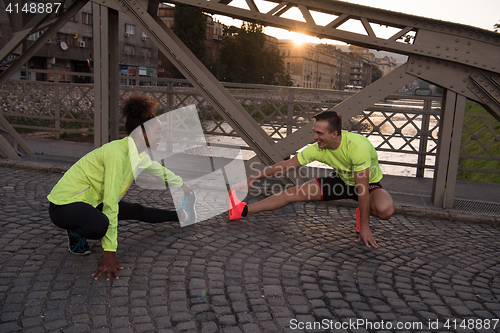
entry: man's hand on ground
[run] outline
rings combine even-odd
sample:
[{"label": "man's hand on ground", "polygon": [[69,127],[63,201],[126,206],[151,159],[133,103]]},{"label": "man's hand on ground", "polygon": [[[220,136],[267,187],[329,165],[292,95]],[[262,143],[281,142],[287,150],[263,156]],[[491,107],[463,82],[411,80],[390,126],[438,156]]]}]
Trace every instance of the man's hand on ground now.
[{"label": "man's hand on ground", "polygon": [[115,279],[119,278],[118,274],[118,270],[124,269],[119,265],[115,252],[108,251],[104,251],[101,263],[98,269],[91,275],[95,277],[95,280],[98,280],[103,273],[106,272],[107,280],[108,281],[110,280],[111,272],[113,272]]},{"label": "man's hand on ground", "polygon": [[361,227],[357,241],[356,239],[357,242],[364,241],[365,245],[368,247],[374,246],[373,247],[378,249],[378,245],[374,238],[374,237],[369,226],[367,227]]}]

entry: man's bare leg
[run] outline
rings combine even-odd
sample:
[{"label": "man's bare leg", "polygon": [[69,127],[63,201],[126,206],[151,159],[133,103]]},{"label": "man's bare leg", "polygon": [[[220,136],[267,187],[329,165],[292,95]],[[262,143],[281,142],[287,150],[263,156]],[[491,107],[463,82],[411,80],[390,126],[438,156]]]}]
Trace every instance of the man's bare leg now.
[{"label": "man's bare leg", "polygon": [[313,179],[299,186],[293,187],[277,194],[271,196],[259,202],[248,205],[248,211],[247,216],[253,214],[265,211],[270,211],[279,209],[293,202],[302,201],[321,200],[321,188],[316,179]]},{"label": "man's bare leg", "polygon": [[383,220],[387,220],[391,217],[394,212],[394,203],[392,198],[390,194],[383,188],[379,188],[374,190],[370,193],[370,197],[371,215],[372,216],[379,218]]}]

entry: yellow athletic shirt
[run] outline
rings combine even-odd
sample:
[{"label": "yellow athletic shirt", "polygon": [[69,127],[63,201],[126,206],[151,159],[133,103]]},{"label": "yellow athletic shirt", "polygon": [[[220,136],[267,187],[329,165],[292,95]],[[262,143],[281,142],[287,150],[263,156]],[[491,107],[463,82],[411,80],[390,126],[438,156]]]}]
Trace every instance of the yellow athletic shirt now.
[{"label": "yellow athletic shirt", "polygon": [[380,181],[383,176],[378,161],[378,156],[374,147],[368,139],[364,136],[356,133],[346,132],[342,132],[341,137],[341,145],[336,149],[332,149],[328,148],[320,149],[317,143],[312,144],[297,154],[300,165],[305,165],[314,161],[318,161],[327,164],[335,170],[346,184],[353,186],[355,185],[354,177],[354,173],[360,171],[370,168],[370,176],[369,183],[375,183]]}]

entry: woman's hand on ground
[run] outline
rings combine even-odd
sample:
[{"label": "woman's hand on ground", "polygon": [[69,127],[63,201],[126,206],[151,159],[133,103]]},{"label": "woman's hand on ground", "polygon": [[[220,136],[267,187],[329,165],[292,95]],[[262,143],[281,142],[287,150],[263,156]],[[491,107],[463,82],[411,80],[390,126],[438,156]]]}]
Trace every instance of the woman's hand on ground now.
[{"label": "woman's hand on ground", "polygon": [[101,263],[98,269],[91,275],[95,277],[95,280],[98,280],[103,273],[106,272],[107,280],[108,281],[110,280],[111,272],[113,272],[115,279],[119,278],[118,274],[118,270],[122,270],[123,269],[119,264],[116,256],[116,252],[104,251]]}]

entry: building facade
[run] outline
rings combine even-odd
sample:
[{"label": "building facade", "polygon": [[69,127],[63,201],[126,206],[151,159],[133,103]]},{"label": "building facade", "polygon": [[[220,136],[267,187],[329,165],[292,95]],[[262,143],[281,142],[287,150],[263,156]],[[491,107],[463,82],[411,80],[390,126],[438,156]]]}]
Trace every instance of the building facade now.
[{"label": "building facade", "polygon": [[[89,73],[93,71],[93,26],[92,4],[89,2],[54,35],[48,41],[27,63],[25,69],[56,69],[60,72],[76,72]],[[126,14],[119,12],[119,58],[120,74],[137,77],[156,77],[158,64],[158,53],[157,48],[144,32],[140,30]],[[12,38],[12,34],[23,27],[25,23],[31,19],[33,15],[18,16],[18,20],[14,17],[0,17],[0,49]],[[15,78],[42,81],[52,81],[56,79],[60,82],[88,83],[92,81],[91,77],[61,74],[55,78],[53,74],[39,73],[32,73],[21,70]],[[19,55],[23,48],[29,47],[43,33],[43,29],[27,37],[27,42],[9,57],[12,59]],[[128,84],[132,81],[121,79],[121,84]]]},{"label": "building facade", "polygon": [[375,59],[375,63],[381,71],[383,76],[384,76],[396,69],[397,67],[396,59],[392,57],[386,56],[382,58],[377,58]]},{"label": "building facade", "polygon": [[120,68],[120,74],[129,77],[120,79],[120,84],[125,85],[137,84],[136,80],[141,85],[149,85],[156,84],[152,81],[139,80],[141,78],[153,78],[158,76],[158,49],[155,44],[151,41],[145,32],[135,25],[134,21],[125,14],[120,12],[119,15],[119,50],[121,51],[119,56]]},{"label": "building facade", "polygon": [[284,60],[286,70],[290,73],[294,86],[298,87],[322,89],[334,89],[335,80],[337,73],[337,66],[336,59],[326,52],[311,45],[305,44],[297,44],[292,41],[279,41],[279,49]]},{"label": "building facade", "polygon": [[[284,59],[286,69],[290,73],[294,86],[308,88],[338,90],[343,90],[351,83],[351,55],[340,51],[333,45],[321,44],[317,45],[303,44],[298,44],[292,41],[280,41],[279,46],[280,52]],[[361,65],[359,76],[367,69],[361,63]]]},{"label": "building facade", "polygon": [[348,90],[359,90],[367,86],[371,83],[372,79],[372,63],[363,57],[357,54],[351,53],[350,61],[351,65],[350,74],[350,80]]}]

